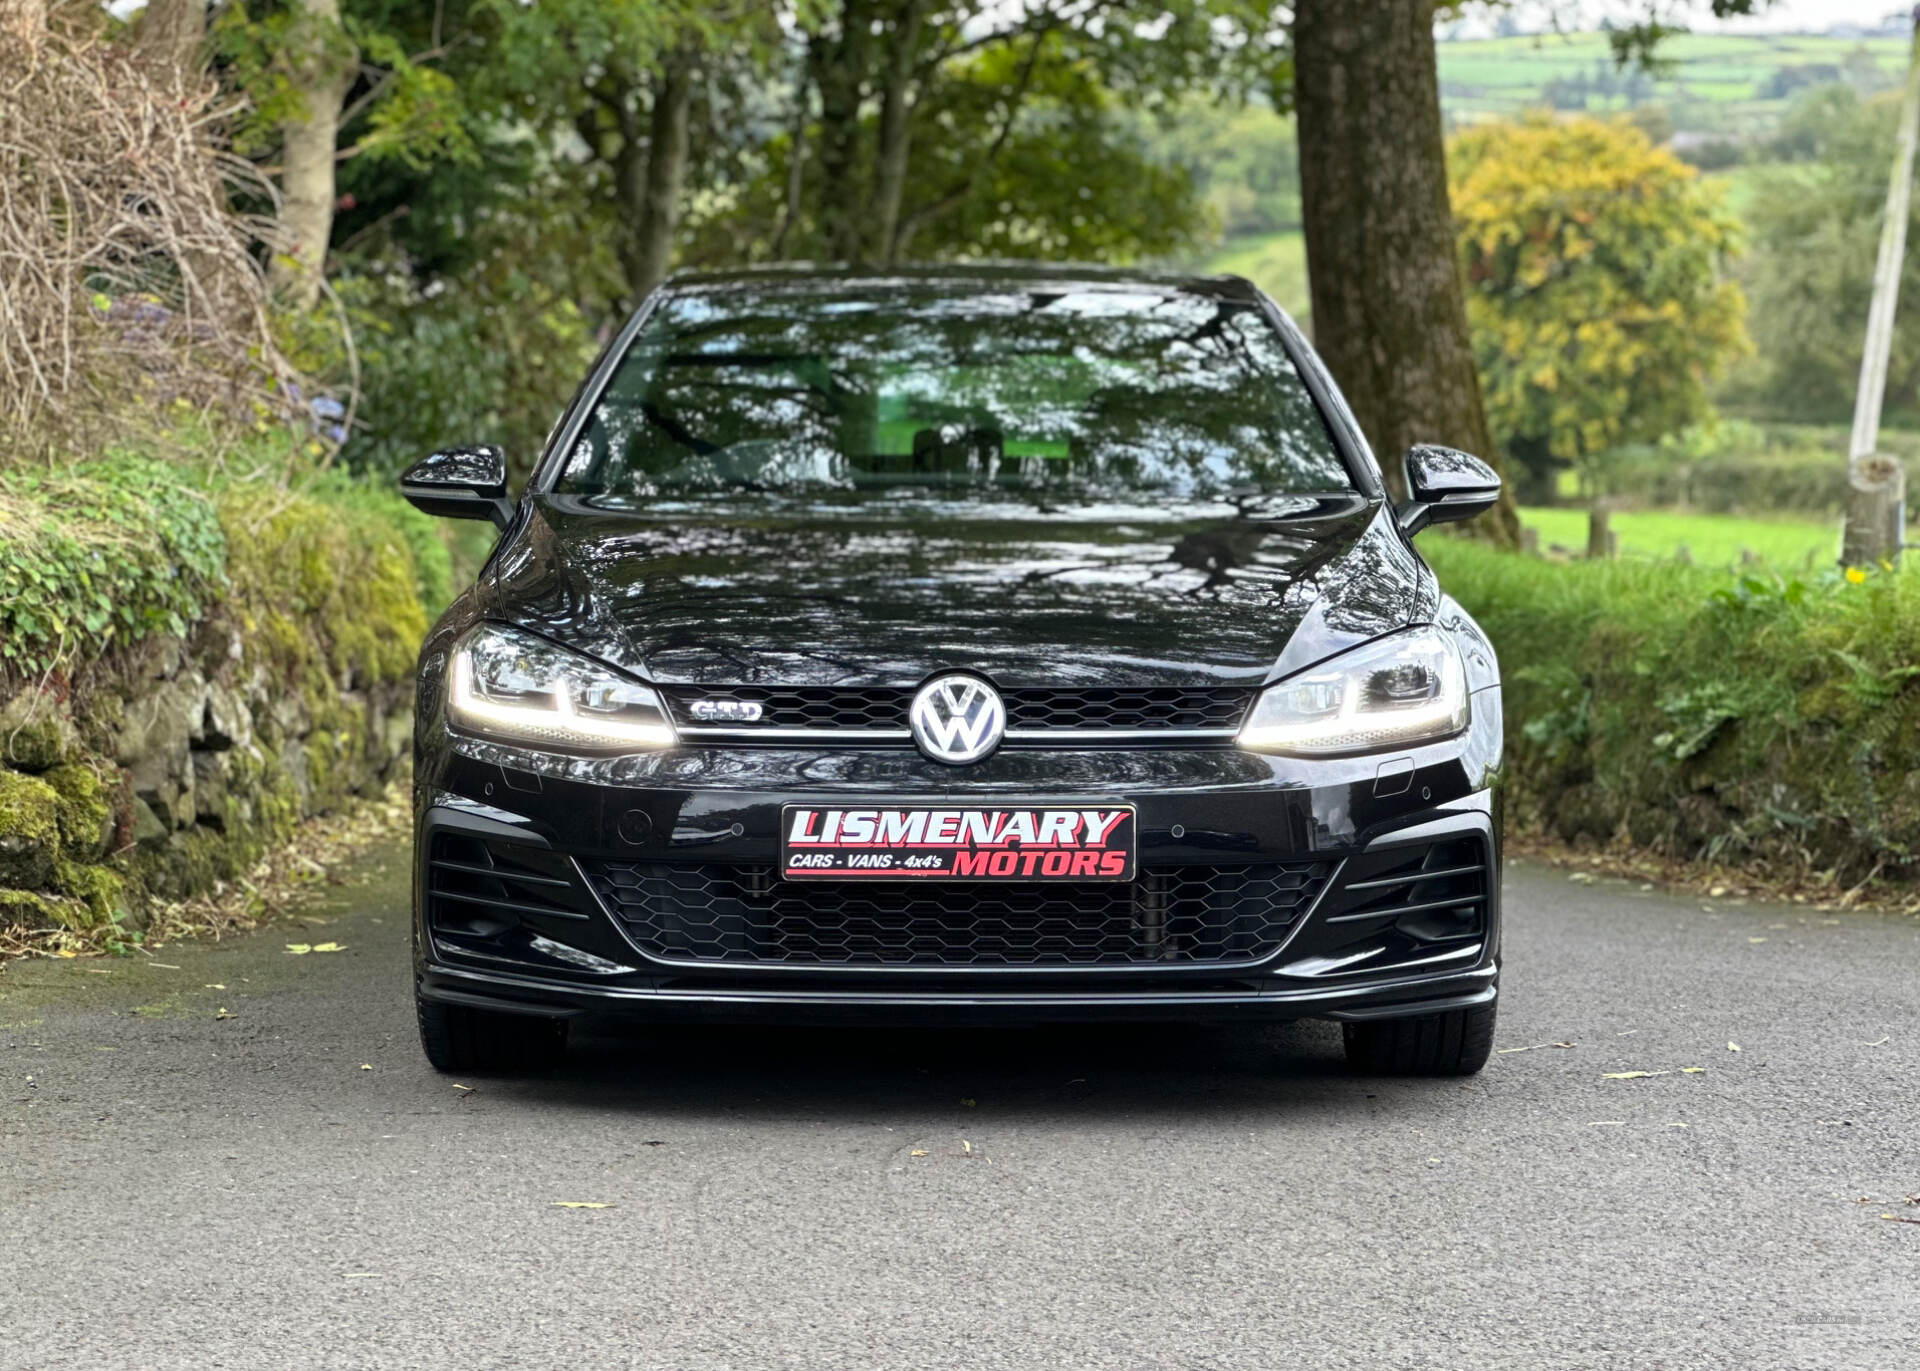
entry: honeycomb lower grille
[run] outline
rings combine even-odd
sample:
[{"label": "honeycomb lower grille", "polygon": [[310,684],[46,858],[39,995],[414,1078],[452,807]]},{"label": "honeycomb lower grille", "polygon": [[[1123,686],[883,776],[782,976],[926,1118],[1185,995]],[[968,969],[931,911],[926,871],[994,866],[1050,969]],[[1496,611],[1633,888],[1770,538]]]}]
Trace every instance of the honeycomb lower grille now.
[{"label": "honeycomb lower grille", "polygon": [[1324,886],[1330,868],[1324,862],[1151,869],[1126,883],[804,883],[783,881],[771,866],[585,863],[591,886],[645,952],[677,962],[857,967],[1080,967],[1241,963],[1271,954]]}]

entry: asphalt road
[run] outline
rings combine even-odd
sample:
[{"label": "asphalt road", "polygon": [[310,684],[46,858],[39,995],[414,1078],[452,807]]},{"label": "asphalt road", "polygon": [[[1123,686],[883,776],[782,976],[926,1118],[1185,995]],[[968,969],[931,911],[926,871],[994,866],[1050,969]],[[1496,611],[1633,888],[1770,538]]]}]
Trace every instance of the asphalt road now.
[{"label": "asphalt road", "polygon": [[[407,991],[403,856],[383,852],[320,914],[226,943],[166,948],[151,961],[19,963],[0,973],[0,1368],[324,1367],[975,1368],[1887,1368],[1911,1364],[1920,1334],[1920,1225],[1880,1217],[1920,1218],[1920,985],[1920,921],[1683,899],[1530,867],[1509,873],[1509,958],[1499,1045],[1507,1051],[1470,1083],[1352,1079],[1330,1027],[874,1033],[710,1030],[586,1037],[556,1078],[448,1081],[419,1057]],[[294,942],[341,942],[343,952],[288,955]]]}]

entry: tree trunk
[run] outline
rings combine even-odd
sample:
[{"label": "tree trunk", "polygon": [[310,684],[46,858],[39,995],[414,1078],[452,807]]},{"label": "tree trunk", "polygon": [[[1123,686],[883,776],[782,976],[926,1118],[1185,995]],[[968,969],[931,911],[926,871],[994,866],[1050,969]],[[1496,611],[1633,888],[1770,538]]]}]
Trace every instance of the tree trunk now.
[{"label": "tree trunk", "polygon": [[[1468,330],[1446,180],[1431,0],[1297,0],[1292,32],[1303,210],[1315,344],[1339,383],[1390,479],[1398,487],[1400,454],[1417,441],[1457,446],[1501,465],[1490,441]],[[1476,532],[1503,545],[1517,545],[1519,527],[1510,487],[1504,485],[1500,505],[1472,525]]]},{"label": "tree trunk", "polygon": [[870,57],[872,0],[843,0],[836,36],[815,35],[809,51],[815,67],[815,84],[821,93],[821,122],[818,188],[824,254],[829,260],[856,261],[862,257],[867,217],[860,177],[860,113]]},{"label": "tree trunk", "polygon": [[630,229],[615,246],[624,276],[629,285],[629,305],[637,304],[639,297],[633,285],[645,275],[643,243],[647,206],[648,148],[635,107],[635,84],[629,77],[609,75],[607,86],[596,93],[611,114],[618,132],[619,145],[610,158],[616,205]]},{"label": "tree trunk", "polygon": [[783,208],[780,223],[769,249],[770,259],[777,261],[785,260],[788,240],[802,211],[807,126],[812,78],[810,69],[803,56],[796,73],[792,124],[783,192]]},{"label": "tree trunk", "polygon": [[671,56],[666,65],[654,78],[649,130],[644,211],[636,228],[636,250],[628,282],[629,290],[636,304],[664,278],[670,264],[679,219],[689,148],[689,115],[698,62],[690,51]]},{"label": "tree trunk", "polygon": [[874,179],[873,242],[875,253],[882,261],[891,262],[895,254],[895,239],[908,168],[911,107],[907,99],[917,59],[923,16],[923,0],[903,0],[896,12],[882,94]]},{"label": "tree trunk", "polygon": [[340,24],[338,0],[293,0],[300,16],[289,34],[293,84],[300,98],[300,113],[283,125],[282,203],[279,219],[281,241],[271,266],[270,279],[277,292],[295,308],[309,308],[319,299],[336,201],[336,145],[342,101],[353,82],[359,54]]},{"label": "tree trunk", "polygon": [[150,0],[141,19],[136,51],[156,69],[175,74],[183,86],[196,84],[202,72],[202,47],[205,37],[206,0]]}]

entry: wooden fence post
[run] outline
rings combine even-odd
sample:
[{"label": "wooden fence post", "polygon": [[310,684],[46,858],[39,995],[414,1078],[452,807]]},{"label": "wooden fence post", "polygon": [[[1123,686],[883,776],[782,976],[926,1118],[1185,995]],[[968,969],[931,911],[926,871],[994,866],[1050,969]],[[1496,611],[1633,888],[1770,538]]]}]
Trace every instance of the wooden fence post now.
[{"label": "wooden fence post", "polygon": [[1595,500],[1590,509],[1587,558],[1599,560],[1610,559],[1614,554],[1616,543],[1609,525],[1610,514],[1606,500]]}]

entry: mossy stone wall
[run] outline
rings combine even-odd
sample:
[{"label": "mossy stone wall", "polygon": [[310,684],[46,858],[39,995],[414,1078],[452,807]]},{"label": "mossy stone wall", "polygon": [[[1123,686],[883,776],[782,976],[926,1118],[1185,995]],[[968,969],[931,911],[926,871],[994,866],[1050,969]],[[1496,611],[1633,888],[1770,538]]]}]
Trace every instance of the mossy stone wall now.
[{"label": "mossy stone wall", "polygon": [[336,482],[297,495],[283,488],[239,485],[203,492],[219,516],[221,567],[200,596],[202,613],[180,633],[156,632],[85,661],[61,661],[48,671],[0,673],[0,924],[62,927],[95,934],[138,933],[158,902],[198,895],[243,873],[305,820],[383,788],[409,755],[412,663],[430,611],[446,594],[447,558],[427,521],[391,498]]}]

